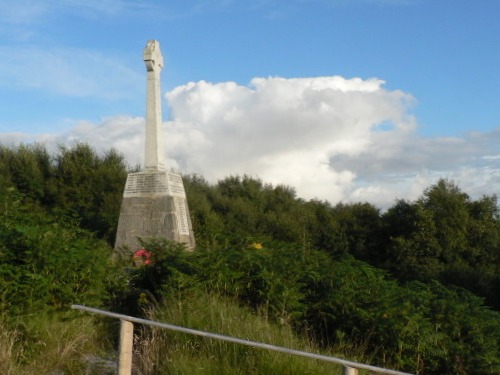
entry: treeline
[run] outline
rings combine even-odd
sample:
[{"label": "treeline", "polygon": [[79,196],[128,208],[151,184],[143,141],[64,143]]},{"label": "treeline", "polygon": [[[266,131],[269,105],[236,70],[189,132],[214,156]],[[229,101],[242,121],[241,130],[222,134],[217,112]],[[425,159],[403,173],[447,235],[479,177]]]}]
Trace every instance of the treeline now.
[{"label": "treeline", "polygon": [[0,301],[0,322],[13,315],[22,320],[34,311],[60,314],[74,301],[139,315],[166,302],[182,301],[182,297],[205,293],[235,299],[270,321],[290,327],[324,348],[352,355],[353,351],[372,363],[423,374],[500,374],[500,315],[483,304],[500,309],[500,220],[495,195],[473,200],[452,182],[443,180],[425,190],[416,202],[398,201],[384,213],[369,203],[331,205],[325,201],[299,199],[291,187],[267,185],[257,178],[232,176],[211,185],[197,175],[184,177],[197,244],[195,253],[184,252],[180,246],[154,241],[145,244],[155,257],[153,265],[130,270],[129,259],[122,264],[110,258],[127,169],[122,157],[112,150],[100,156],[88,145],[79,144],[71,148],[62,147],[53,156],[42,146],[0,147],[0,283],[2,290]]},{"label": "treeline", "polygon": [[[184,181],[187,192],[197,243],[207,248],[225,245],[244,240],[264,241],[271,240],[300,244],[306,248],[320,249],[327,252],[334,258],[350,255],[376,267],[386,269],[399,280],[437,280],[445,284],[463,287],[485,298],[489,305],[500,309],[500,219],[496,196],[485,196],[474,201],[451,181],[442,180],[427,189],[419,200],[412,202],[401,200],[385,212],[368,203],[340,204],[333,206],[325,201],[305,201],[297,197],[293,188],[286,186],[272,186],[247,176],[231,176],[212,186],[200,176],[185,176]],[[56,155],[50,155],[43,146],[0,147],[0,173],[3,186],[13,186],[29,200],[38,204],[49,212],[76,222],[83,228],[91,231],[113,244],[127,169],[122,157],[113,150],[99,156],[89,145],[79,144],[71,148],[61,147]]]},{"label": "treeline", "polygon": [[392,276],[402,281],[418,280],[425,281],[437,280],[446,285],[463,287],[485,298],[490,307],[500,308],[500,221],[496,196],[486,196],[474,201],[450,181],[442,180],[427,189],[416,203],[400,200],[385,212],[368,203],[340,204],[333,206],[327,202],[314,200],[307,201],[297,198],[293,189],[285,186],[274,186],[263,184],[260,180],[248,177],[229,177],[212,186],[198,176],[187,176],[185,182],[198,243],[207,248],[224,246],[242,241],[253,242],[280,241],[297,244],[306,249],[320,249],[326,252],[334,259],[339,259],[348,255],[390,272]]},{"label": "treeline", "polygon": [[41,207],[51,214],[76,222],[83,228],[96,233],[99,237],[107,239],[109,243],[113,242],[117,225],[122,193],[127,175],[127,168],[122,156],[112,149],[104,155],[99,155],[88,144],[78,144],[71,148],[61,146],[55,155],[51,155],[43,145],[22,145],[15,147],[0,146],[0,184],[4,186],[13,186],[22,194],[25,202],[33,203]]}]

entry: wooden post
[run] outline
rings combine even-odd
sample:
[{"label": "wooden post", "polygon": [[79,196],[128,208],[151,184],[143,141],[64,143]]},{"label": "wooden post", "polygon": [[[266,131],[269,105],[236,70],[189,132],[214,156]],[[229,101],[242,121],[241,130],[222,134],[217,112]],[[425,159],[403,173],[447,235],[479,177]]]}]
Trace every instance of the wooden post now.
[{"label": "wooden post", "polygon": [[342,375],[358,375],[358,369],[350,367],[344,366],[343,365],[343,370]]},{"label": "wooden post", "polygon": [[120,322],[120,331],[119,354],[118,371],[118,375],[131,375],[132,369],[133,340],[133,323],[129,321],[121,319]]}]

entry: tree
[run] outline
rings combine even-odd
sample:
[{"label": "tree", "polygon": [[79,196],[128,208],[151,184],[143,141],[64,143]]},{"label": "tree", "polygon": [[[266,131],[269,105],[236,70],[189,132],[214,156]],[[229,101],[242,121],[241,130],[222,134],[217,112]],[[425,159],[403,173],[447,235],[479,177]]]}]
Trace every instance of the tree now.
[{"label": "tree", "polygon": [[27,199],[44,202],[48,198],[50,185],[50,181],[53,171],[53,167],[51,158],[45,147],[38,144],[32,145],[20,145],[16,147],[8,148],[4,146],[0,146],[0,172],[3,180],[6,185],[14,185]]},{"label": "tree", "polygon": [[121,203],[122,195],[127,173],[123,157],[113,150],[101,157],[87,144],[78,144],[70,149],[61,147],[56,159],[56,168],[55,175],[57,187],[57,195],[54,199],[54,204],[59,213],[77,220],[83,227],[106,237],[111,244],[113,242]]},{"label": "tree", "polygon": [[380,240],[381,220],[379,210],[374,206],[368,203],[356,203],[348,205],[340,204],[334,207],[333,213],[340,228],[340,235],[347,240],[348,253],[358,259],[367,261],[371,261],[376,257],[380,247]]},{"label": "tree", "polygon": [[444,263],[450,264],[456,262],[467,249],[467,230],[470,218],[468,210],[470,199],[468,195],[460,191],[457,185],[447,180],[442,179],[425,191],[423,196],[419,201],[423,206],[432,216],[436,229],[435,236],[441,248],[441,257]]},{"label": "tree", "polygon": [[383,240],[381,256],[372,263],[378,266],[385,268],[402,280],[428,280],[437,278],[442,270],[441,253],[441,248],[436,238],[436,227],[431,213],[419,202],[413,204],[403,200],[400,200],[382,216],[383,228]]}]

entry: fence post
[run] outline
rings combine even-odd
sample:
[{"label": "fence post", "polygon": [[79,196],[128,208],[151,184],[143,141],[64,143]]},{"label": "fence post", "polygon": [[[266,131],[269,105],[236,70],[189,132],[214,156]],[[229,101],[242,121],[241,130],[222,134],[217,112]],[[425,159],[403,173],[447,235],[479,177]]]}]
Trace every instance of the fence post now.
[{"label": "fence post", "polygon": [[358,369],[346,366],[343,366],[343,368],[342,375],[358,375]]},{"label": "fence post", "polygon": [[126,320],[120,319],[120,331],[119,354],[118,371],[118,375],[131,375],[132,367],[133,340],[133,323]]}]

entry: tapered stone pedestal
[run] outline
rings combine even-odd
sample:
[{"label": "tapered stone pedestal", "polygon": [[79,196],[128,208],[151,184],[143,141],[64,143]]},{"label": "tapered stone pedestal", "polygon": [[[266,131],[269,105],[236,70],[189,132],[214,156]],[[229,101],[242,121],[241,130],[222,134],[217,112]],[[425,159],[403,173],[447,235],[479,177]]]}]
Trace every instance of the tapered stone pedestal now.
[{"label": "tapered stone pedestal", "polygon": [[195,243],[191,221],[189,215],[189,211],[181,176],[177,173],[157,171],[144,171],[129,174],[127,180],[122,203],[116,239],[115,248],[127,246],[130,250],[134,251],[140,248],[139,238],[145,239],[150,238],[163,238],[186,244],[188,249],[194,248]]}]

